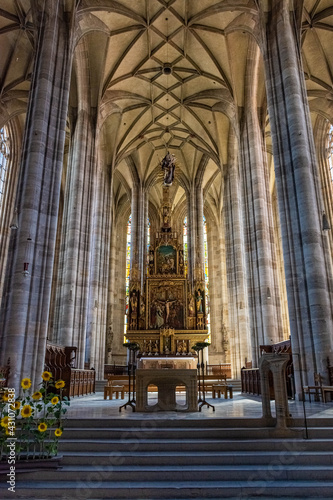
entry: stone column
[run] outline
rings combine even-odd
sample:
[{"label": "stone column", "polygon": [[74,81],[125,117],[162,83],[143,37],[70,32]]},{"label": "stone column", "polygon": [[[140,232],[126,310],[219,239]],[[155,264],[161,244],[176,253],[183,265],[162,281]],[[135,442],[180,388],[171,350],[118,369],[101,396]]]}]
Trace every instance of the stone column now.
[{"label": "stone column", "polygon": [[109,176],[104,166],[99,165],[96,192],[93,226],[93,239],[90,281],[89,312],[89,319],[87,327],[87,343],[88,353],[86,353],[86,360],[89,361],[89,367],[94,367],[96,371],[96,380],[103,380],[104,376],[105,351],[107,331],[107,315],[110,248],[111,220],[111,202],[112,192],[110,188],[110,183]]},{"label": "stone column", "polygon": [[258,92],[258,74],[260,58],[260,50],[253,38],[249,42],[245,83],[245,103],[243,115],[241,122],[241,151],[244,200],[243,204],[246,247],[246,256],[251,328],[251,341],[253,345],[254,357],[252,361],[257,364],[259,352],[259,346],[263,344],[271,344],[283,340],[280,308],[279,291],[275,284],[274,274],[276,267],[276,257],[274,244],[273,221],[271,202],[269,190],[269,179],[266,155],[263,140],[263,134],[259,124],[257,96]]},{"label": "stone column", "polygon": [[[204,227],[203,223],[204,209],[204,202],[202,185],[196,187],[196,230],[196,244],[195,249],[196,253],[195,258],[195,265],[196,271],[200,276],[200,273],[204,281],[205,274],[204,272],[205,266],[204,235]],[[198,279],[198,276],[195,277]]]},{"label": "stone column", "polygon": [[192,188],[187,194],[187,238],[188,246],[187,244],[188,252],[187,261],[188,273],[188,278],[193,285],[194,276],[195,260],[195,236],[196,222],[194,216],[194,212],[193,205],[194,197],[192,192]]},{"label": "stone column", "polygon": [[[33,0],[32,5],[36,27],[35,60],[30,92],[21,165],[22,172],[17,199],[19,225],[7,267],[8,271],[4,289],[4,298],[1,319],[1,328],[4,332],[2,354],[3,360],[11,358],[10,386],[19,388],[21,377],[31,376],[33,387],[37,387],[44,364],[56,232],[68,101],[72,50],[71,33],[69,32],[68,13],[64,13],[64,2],[60,0],[49,2]],[[28,275],[22,275],[24,262],[29,262]]]},{"label": "stone column", "polygon": [[140,187],[138,184],[134,184],[131,193],[132,197],[131,198],[131,255],[130,259],[131,263],[131,280],[134,279],[137,281],[139,279],[139,275],[133,277],[133,270],[134,274],[139,272],[140,254],[140,224],[141,220],[140,199]]},{"label": "stone column", "polygon": [[244,256],[245,252],[243,223],[241,214],[242,210],[242,203],[241,186],[238,159],[236,138],[232,131],[229,138],[228,165],[228,169],[226,174],[225,183],[223,216],[225,228],[226,242],[226,265],[227,275],[226,275],[229,300],[229,323],[227,326],[229,330],[229,343],[230,359],[233,371],[232,376],[240,378],[240,371],[247,361],[254,359],[255,353],[251,351],[251,345],[248,312],[247,291],[246,270]]},{"label": "stone column", "polygon": [[66,202],[64,214],[62,241],[62,247],[64,254],[64,263],[61,287],[59,291],[60,299],[60,319],[57,330],[57,338],[60,344],[78,346],[77,354],[78,368],[83,368],[85,356],[89,285],[91,250],[93,222],[93,207],[95,175],[94,143],[95,127],[95,121],[88,111],[81,108],[78,113],[73,140],[72,151],[67,177],[65,194]]},{"label": "stone column", "polygon": [[[304,371],[303,382],[313,384],[313,372],[320,372],[324,377],[324,382],[328,383],[326,360],[328,353],[332,352],[332,313],[329,298],[322,231],[322,202],[320,194],[316,188],[317,165],[311,123],[299,48],[300,44],[300,33],[296,31],[296,14],[291,9],[291,3],[287,0],[274,0],[270,2],[271,10],[264,13],[266,2],[262,2],[262,26],[263,46],[269,114],[271,126],[277,189],[280,215],[291,332],[292,351],[301,355]],[[301,394],[298,355],[294,359],[296,374],[296,393]]]},{"label": "stone column", "polygon": [[86,44],[83,38],[76,48],[74,62],[78,95],[78,109],[73,109],[73,127],[74,131],[71,143],[71,153],[67,172],[61,248],[63,260],[62,273],[59,290],[60,316],[57,328],[57,339],[60,344],[77,346],[77,368],[83,368],[85,360],[90,274],[92,240],[93,232],[93,212],[96,193],[95,187],[97,174],[97,168],[95,156],[96,111],[91,105],[92,97],[90,88],[89,61]]},{"label": "stone column", "polygon": [[210,364],[218,364],[221,362],[226,362],[226,353],[224,349],[225,345],[223,337],[223,323],[226,319],[224,313],[226,309],[224,289],[225,281],[225,239],[221,229],[221,225],[217,225],[214,220],[207,217],[209,221],[208,228],[208,256],[209,260],[210,310],[211,340],[211,345],[209,348],[209,360]]}]

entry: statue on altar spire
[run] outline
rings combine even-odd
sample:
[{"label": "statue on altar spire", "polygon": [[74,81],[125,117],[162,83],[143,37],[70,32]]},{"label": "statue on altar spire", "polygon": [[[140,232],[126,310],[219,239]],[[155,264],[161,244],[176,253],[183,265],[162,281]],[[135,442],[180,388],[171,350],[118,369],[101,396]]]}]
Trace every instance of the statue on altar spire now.
[{"label": "statue on altar spire", "polygon": [[164,185],[167,186],[171,186],[174,178],[175,164],[175,155],[171,154],[168,152],[161,162],[161,167],[164,172]]}]

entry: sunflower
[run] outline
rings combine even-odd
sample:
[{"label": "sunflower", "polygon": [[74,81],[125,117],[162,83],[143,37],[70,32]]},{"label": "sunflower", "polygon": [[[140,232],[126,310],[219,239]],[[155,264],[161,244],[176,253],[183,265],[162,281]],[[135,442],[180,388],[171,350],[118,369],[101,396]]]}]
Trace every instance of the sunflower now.
[{"label": "sunflower", "polygon": [[7,427],[9,422],[9,418],[10,417],[6,416],[2,418],[0,424],[1,422],[1,426],[3,427]]},{"label": "sunflower", "polygon": [[56,437],[60,437],[62,434],[62,430],[59,428],[57,428],[54,433]]},{"label": "sunflower", "polygon": [[42,375],[42,379],[45,381],[49,381],[52,377],[52,376],[51,372],[45,371],[44,371]]},{"label": "sunflower", "polygon": [[36,391],[32,396],[33,399],[36,400],[36,401],[41,399],[42,397],[42,393],[40,391]]},{"label": "sunflower", "polygon": [[59,401],[59,397],[55,396],[51,399],[51,403],[54,405],[56,405]]},{"label": "sunflower", "polygon": [[2,397],[3,401],[8,402],[9,398],[9,393],[7,392],[5,392]]},{"label": "sunflower", "polygon": [[45,432],[47,429],[47,424],[43,422],[38,425],[38,430],[41,432]]},{"label": "sunflower", "polygon": [[29,389],[31,386],[31,380],[28,378],[24,378],[23,380],[22,378],[21,385],[23,389]]},{"label": "sunflower", "polygon": [[58,389],[60,389],[64,387],[65,386],[65,382],[62,380],[58,380],[55,384],[55,388]]},{"label": "sunflower", "polygon": [[23,418],[27,418],[31,416],[32,414],[32,410],[31,406],[27,404],[28,405],[24,405],[21,411],[21,414]]},{"label": "sunflower", "polygon": [[14,408],[15,410],[19,410],[21,406],[21,402],[17,400],[16,402],[15,400]]}]

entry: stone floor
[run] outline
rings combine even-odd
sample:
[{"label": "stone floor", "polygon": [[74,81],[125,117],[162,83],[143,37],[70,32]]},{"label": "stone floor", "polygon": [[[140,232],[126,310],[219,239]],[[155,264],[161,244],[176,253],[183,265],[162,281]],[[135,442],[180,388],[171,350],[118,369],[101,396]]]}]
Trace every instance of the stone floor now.
[{"label": "stone floor", "polygon": [[[123,418],[125,419],[136,418],[140,415],[145,415],[145,418],[197,419],[216,418],[260,418],[262,415],[262,404],[260,398],[242,395],[240,392],[235,392],[233,399],[213,399],[207,396],[207,402],[215,406],[215,412],[210,408],[204,406],[200,412],[178,412],[174,411],[166,412],[140,413],[132,411],[131,406],[119,412],[119,407],[125,403],[127,399],[104,400],[102,392],[98,392],[92,395],[73,398],[68,412],[66,418]],[[302,402],[289,400],[289,413],[295,418],[333,418],[333,402],[324,403],[316,402],[309,403],[307,400],[304,404]],[[157,401],[157,393],[150,393],[149,398],[149,404],[155,404]],[[184,404],[184,394],[177,394],[177,403]],[[271,402],[272,415],[275,416],[275,401]]]}]

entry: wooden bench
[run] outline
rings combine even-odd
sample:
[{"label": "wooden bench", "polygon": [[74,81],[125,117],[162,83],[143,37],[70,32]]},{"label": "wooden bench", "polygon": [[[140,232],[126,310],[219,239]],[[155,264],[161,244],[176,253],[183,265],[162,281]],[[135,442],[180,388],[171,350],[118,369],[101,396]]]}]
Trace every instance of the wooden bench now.
[{"label": "wooden bench", "polygon": [[233,390],[232,385],[228,384],[226,375],[223,375],[218,377],[215,375],[205,375],[204,379],[205,383],[205,392],[211,392],[213,397],[214,397],[213,392],[213,386],[216,385],[221,385],[226,387],[227,392],[226,395],[229,391],[230,399],[233,397]]},{"label": "wooden bench", "polygon": [[224,398],[227,399],[228,399],[228,392],[231,400],[233,397],[233,389],[232,385],[220,384],[213,384],[212,389],[212,395],[213,399],[215,399],[217,394],[218,399],[219,398],[220,398],[222,393],[224,394]]},{"label": "wooden bench", "polygon": [[113,394],[115,394],[117,400],[118,398],[119,400],[119,394],[121,395],[121,399],[124,399],[125,395],[125,386],[123,385],[112,385],[110,386],[105,386],[104,389],[104,399],[108,399],[106,398],[109,397],[109,399],[113,399]]},{"label": "wooden bench", "polygon": [[108,375],[107,383],[104,389],[104,399],[112,399],[114,393],[117,400],[120,393],[122,399],[124,399],[125,393],[129,391],[128,382],[128,375]]}]

